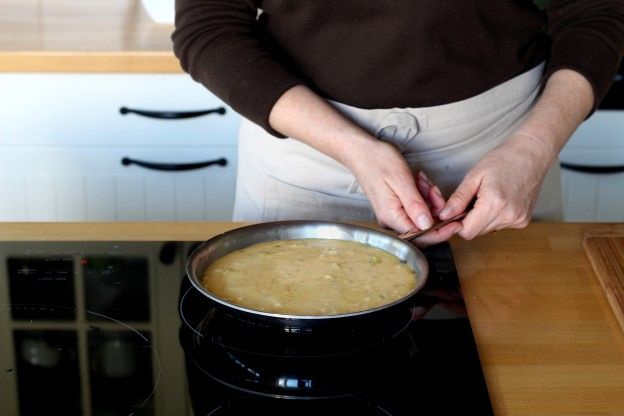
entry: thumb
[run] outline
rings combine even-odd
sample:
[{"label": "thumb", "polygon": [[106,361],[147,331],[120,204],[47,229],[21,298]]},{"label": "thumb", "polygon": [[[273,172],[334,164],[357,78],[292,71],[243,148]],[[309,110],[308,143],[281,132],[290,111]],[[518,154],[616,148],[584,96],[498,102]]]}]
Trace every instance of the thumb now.
[{"label": "thumb", "polygon": [[441,220],[445,220],[457,215],[465,211],[469,205],[477,195],[481,181],[479,177],[467,176],[460,184],[453,194],[449,197],[445,206],[439,213],[439,217]]}]

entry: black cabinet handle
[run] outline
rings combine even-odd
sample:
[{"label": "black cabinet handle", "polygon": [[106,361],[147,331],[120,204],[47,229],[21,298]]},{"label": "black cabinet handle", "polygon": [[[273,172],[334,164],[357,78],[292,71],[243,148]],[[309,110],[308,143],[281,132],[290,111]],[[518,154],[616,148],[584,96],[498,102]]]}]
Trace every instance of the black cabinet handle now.
[{"label": "black cabinet handle", "polygon": [[565,163],[560,163],[560,166],[564,169],[579,172],[595,174],[611,174],[620,173],[624,172],[624,165],[602,166],[596,166],[580,165]]},{"label": "black cabinet handle", "polygon": [[174,163],[165,163],[149,162],[123,157],[121,161],[122,165],[127,166],[134,164],[149,169],[167,171],[184,171],[198,169],[214,165],[225,166],[228,164],[227,159],[223,158],[208,161],[178,164]]},{"label": "black cabinet handle", "polygon": [[193,111],[154,111],[135,109],[124,107],[120,107],[119,112],[123,115],[132,113],[146,117],[161,119],[181,119],[192,118],[215,113],[222,115],[226,113],[226,109],[223,107],[219,107],[212,109]]}]

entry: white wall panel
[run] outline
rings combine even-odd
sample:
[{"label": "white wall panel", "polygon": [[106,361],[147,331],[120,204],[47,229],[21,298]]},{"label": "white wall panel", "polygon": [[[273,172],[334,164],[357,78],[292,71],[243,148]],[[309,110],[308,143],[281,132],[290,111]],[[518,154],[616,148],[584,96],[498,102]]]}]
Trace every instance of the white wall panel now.
[{"label": "white wall panel", "polygon": [[28,221],[57,221],[55,198],[54,178],[51,176],[27,176],[25,181],[27,206],[26,209]]},{"label": "white wall panel", "polygon": [[228,220],[232,220],[232,215],[234,199],[235,179],[233,176],[219,180],[215,179],[206,179],[205,194],[205,212],[206,218],[216,214],[221,218]]},{"label": "white wall panel", "polygon": [[624,222],[624,173],[619,174],[614,174],[604,175],[598,181],[598,189],[596,213],[594,218],[596,221],[619,222]]},{"label": "white wall panel", "polygon": [[117,213],[115,191],[115,182],[113,177],[109,176],[92,176],[94,177],[84,176],[85,189],[86,219],[89,221],[115,221],[117,218]]},{"label": "white wall panel", "polygon": [[146,220],[151,221],[175,221],[175,211],[176,207],[175,200],[176,196],[175,183],[175,173],[161,173],[144,178],[145,188],[145,200]]},{"label": "white wall panel", "polygon": [[27,206],[25,184],[25,180],[24,176],[9,175],[5,176],[0,175],[0,219],[4,221],[27,221]]},{"label": "white wall panel", "polygon": [[117,220],[122,221],[146,221],[145,181],[145,177],[123,176],[118,176],[114,178],[115,188],[115,198],[116,204]]},{"label": "white wall panel", "polygon": [[65,176],[54,177],[54,186],[56,213],[56,217],[57,221],[85,221],[87,217],[86,215],[85,182],[84,177],[78,176],[69,177]]},{"label": "white wall panel", "polygon": [[[205,207],[205,199],[206,189],[205,178],[195,173],[193,176],[180,176],[176,177],[176,193],[175,204],[176,220],[189,221],[204,221],[207,217]],[[226,195],[230,193],[226,191]],[[216,216],[219,214],[215,212]]]},{"label": "white wall panel", "polygon": [[575,222],[624,222],[624,174],[610,174],[600,175],[566,171],[562,171],[563,185],[565,220]]}]

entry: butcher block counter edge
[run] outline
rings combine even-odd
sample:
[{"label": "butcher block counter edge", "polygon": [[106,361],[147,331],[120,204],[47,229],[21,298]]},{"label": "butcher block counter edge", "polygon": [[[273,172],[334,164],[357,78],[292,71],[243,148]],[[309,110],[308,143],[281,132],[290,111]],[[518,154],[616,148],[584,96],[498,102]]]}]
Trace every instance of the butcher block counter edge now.
[{"label": "butcher block counter edge", "polygon": [[41,51],[0,51],[0,72],[15,72],[28,73],[32,72],[61,73],[183,73],[178,60],[172,52],[146,51]]}]

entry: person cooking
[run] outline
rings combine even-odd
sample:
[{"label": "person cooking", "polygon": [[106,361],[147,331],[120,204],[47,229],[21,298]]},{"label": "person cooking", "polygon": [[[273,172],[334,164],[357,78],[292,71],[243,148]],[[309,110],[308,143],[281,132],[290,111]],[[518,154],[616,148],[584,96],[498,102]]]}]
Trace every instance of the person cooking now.
[{"label": "person cooking", "polygon": [[459,0],[437,1],[413,0],[177,0],[173,46],[184,70],[244,116],[239,135],[239,155],[234,220],[250,220],[318,219],[343,221],[374,220],[399,232],[430,227],[437,216],[441,221],[462,213],[475,198],[474,208],[465,217],[423,237],[421,245],[445,241],[456,233],[467,240],[498,229],[526,227],[532,217],[553,221],[563,216],[557,155],[579,124],[594,111],[611,83],[624,50],[624,0],[552,0],[543,9],[529,0]]}]

